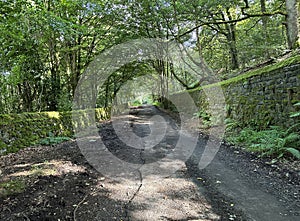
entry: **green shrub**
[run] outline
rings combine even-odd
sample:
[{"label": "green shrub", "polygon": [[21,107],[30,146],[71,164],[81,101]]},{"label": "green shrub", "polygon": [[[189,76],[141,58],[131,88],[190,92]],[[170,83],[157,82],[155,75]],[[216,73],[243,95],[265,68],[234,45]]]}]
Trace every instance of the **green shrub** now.
[{"label": "green shrub", "polygon": [[272,156],[278,158],[288,155],[300,159],[300,136],[298,133],[290,132],[283,128],[277,126],[273,126],[267,130],[257,131],[250,128],[243,129],[242,131],[235,136],[230,137],[229,141],[235,144],[241,145],[247,148],[248,150],[260,153],[260,156]]},{"label": "green shrub", "polygon": [[139,100],[135,100],[132,102],[132,106],[138,106],[142,105],[142,102]]},{"label": "green shrub", "polygon": [[53,133],[49,132],[49,136],[45,138],[39,140],[41,141],[37,142],[42,145],[55,145],[61,143],[65,141],[68,141],[72,138],[66,137],[56,136],[55,137]]},{"label": "green shrub", "polygon": [[239,122],[230,118],[226,118],[225,121],[226,128],[226,132],[230,133],[236,131],[234,130],[239,130],[239,129],[241,126]]},{"label": "green shrub", "polygon": [[[300,123],[296,123],[289,128],[285,128],[277,126],[270,126],[269,129],[259,130],[251,128],[247,128],[241,129],[241,125],[236,121],[230,119],[226,119],[226,140],[231,143],[237,145],[243,146],[252,151],[259,152],[261,156],[271,156],[277,159],[286,156],[286,155],[296,157],[294,158],[300,159]],[[300,116],[300,111],[291,113],[290,117],[295,118]],[[296,108],[300,106],[300,101],[294,105]]]},{"label": "green shrub", "polygon": [[193,114],[194,117],[202,119],[201,120],[201,122],[205,128],[206,128],[210,127],[212,122],[212,118],[211,114],[208,113],[204,110],[199,110],[198,112]]}]

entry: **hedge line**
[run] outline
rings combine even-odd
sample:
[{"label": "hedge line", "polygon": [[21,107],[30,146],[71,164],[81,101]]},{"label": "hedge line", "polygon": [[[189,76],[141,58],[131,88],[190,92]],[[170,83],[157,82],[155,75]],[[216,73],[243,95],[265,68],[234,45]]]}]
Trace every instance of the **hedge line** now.
[{"label": "hedge line", "polygon": [[[85,111],[75,111],[71,112],[49,112],[33,113],[11,114],[0,115],[0,154],[6,153],[17,152],[19,149],[36,144],[40,139],[47,137],[51,134],[54,136],[72,137],[74,134],[72,122],[72,115],[75,114],[83,118],[85,117]],[[109,119],[110,115],[110,111],[107,109],[99,108],[95,110],[95,116],[98,121]]]}]

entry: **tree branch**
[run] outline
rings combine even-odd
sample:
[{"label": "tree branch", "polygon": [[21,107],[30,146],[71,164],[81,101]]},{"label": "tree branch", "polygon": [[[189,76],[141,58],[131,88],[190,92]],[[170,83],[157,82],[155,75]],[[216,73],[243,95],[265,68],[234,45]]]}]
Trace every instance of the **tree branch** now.
[{"label": "tree branch", "polygon": [[277,11],[272,13],[252,14],[246,14],[247,16],[240,18],[232,20],[224,21],[206,22],[202,22],[202,23],[187,31],[181,34],[176,36],[177,39],[182,37],[192,32],[198,28],[202,27],[203,26],[215,25],[226,24],[230,24],[239,22],[252,18],[268,16],[268,17],[276,15],[281,15],[286,16],[286,13],[285,13],[281,11]]}]

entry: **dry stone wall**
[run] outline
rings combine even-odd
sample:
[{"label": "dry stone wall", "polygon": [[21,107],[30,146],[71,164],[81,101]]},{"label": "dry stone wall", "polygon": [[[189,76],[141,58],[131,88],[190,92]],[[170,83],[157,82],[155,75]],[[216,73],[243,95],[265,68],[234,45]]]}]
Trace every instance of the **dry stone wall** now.
[{"label": "dry stone wall", "polygon": [[241,81],[223,87],[225,96],[226,98],[228,117],[237,120],[245,125],[249,125],[261,127],[272,125],[288,126],[293,124],[296,119],[289,118],[291,112],[296,111],[294,104],[300,101],[300,64],[294,64],[294,65],[281,68],[245,79]]},{"label": "dry stone wall", "polygon": [[[228,81],[218,83],[217,86],[222,88],[225,97],[226,103],[225,107],[228,118],[238,121],[241,126],[245,127],[250,126],[262,129],[272,125],[288,127],[294,124],[299,119],[290,117],[291,112],[299,111],[299,107],[295,107],[294,104],[300,101],[300,61],[295,62],[286,66],[272,67],[258,74],[251,75],[246,73],[240,80],[226,80]],[[205,111],[209,112],[208,107],[207,97],[205,94],[205,90],[201,89],[200,90],[188,91],[201,111]],[[180,93],[174,94],[172,99],[181,99]]]}]

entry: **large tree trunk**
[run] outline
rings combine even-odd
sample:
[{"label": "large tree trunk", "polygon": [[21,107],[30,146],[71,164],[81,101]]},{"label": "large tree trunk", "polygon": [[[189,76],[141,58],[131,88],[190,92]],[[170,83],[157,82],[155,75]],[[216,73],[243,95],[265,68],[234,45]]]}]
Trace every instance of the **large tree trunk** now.
[{"label": "large tree trunk", "polygon": [[286,6],[287,14],[286,21],[288,46],[291,50],[296,48],[299,47],[299,33],[298,14],[298,0],[286,0]]}]

